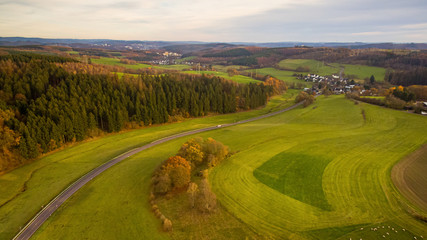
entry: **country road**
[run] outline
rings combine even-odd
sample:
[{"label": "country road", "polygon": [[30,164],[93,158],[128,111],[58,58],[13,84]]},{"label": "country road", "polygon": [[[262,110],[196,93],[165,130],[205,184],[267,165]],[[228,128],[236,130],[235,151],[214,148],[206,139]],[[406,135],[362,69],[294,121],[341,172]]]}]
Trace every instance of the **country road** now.
[{"label": "country road", "polygon": [[69,198],[76,192],[95,177],[116,164],[129,157],[146,149],[171,140],[190,135],[236,125],[258,120],[279,114],[290,110],[300,106],[304,102],[300,102],[288,108],[256,117],[234,123],[219,125],[206,128],[189,131],[169,136],[152,142],[143,146],[136,148],[124,153],[109,161],[92,170],[70,185],[63,191],[59,194],[36,215],[13,239],[29,239],[46,220]]}]

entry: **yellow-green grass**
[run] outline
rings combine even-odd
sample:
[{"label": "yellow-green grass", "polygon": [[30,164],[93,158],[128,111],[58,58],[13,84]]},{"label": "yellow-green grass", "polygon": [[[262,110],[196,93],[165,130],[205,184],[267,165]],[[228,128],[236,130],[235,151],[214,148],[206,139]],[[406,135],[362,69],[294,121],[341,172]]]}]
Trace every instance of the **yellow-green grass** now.
[{"label": "yellow-green grass", "polygon": [[340,72],[340,68],[335,66],[328,65],[321,61],[314,60],[310,59],[286,59],[279,62],[279,67],[285,69],[294,70],[294,71],[299,67],[309,67],[310,69],[309,73],[313,73],[321,75],[328,75],[337,74]]},{"label": "yellow-green grass", "polygon": [[256,69],[247,70],[247,72],[252,72],[255,76],[255,74],[260,75],[270,75],[278,79],[288,83],[300,83],[304,85],[304,86],[308,86],[310,84],[302,80],[298,80],[295,76],[292,75],[296,72],[291,71],[279,70],[280,69],[270,68],[262,68],[260,69]]},{"label": "yellow-green grass", "polygon": [[378,99],[382,100],[386,98],[383,96],[359,96],[362,98],[367,98]]},{"label": "yellow-green grass", "polygon": [[[171,234],[172,239],[253,239],[263,239],[262,236],[258,235],[245,224],[240,221],[222,207],[221,204],[217,204],[216,210],[208,214],[202,213],[196,208],[191,208],[189,203],[188,196],[185,191],[170,198],[166,197],[161,197],[156,200],[156,205],[158,205],[161,212],[171,220],[173,224],[173,231]],[[200,183],[196,179],[195,183]]]},{"label": "yellow-green grass", "polygon": [[385,68],[377,67],[362,65],[342,64],[336,63],[332,63],[328,64],[321,61],[314,60],[308,59],[286,59],[279,62],[279,67],[286,69],[292,70],[296,70],[298,67],[302,67],[306,66],[310,68],[309,73],[315,73],[321,75],[327,75],[338,74],[342,68],[344,70],[343,72],[348,76],[356,76],[356,79],[360,80],[364,80],[365,78],[369,78],[373,75],[376,81],[380,82],[384,81],[385,74],[386,70]]},{"label": "yellow-green grass", "polygon": [[6,174],[0,176],[0,239],[11,239],[39,210],[71,183],[92,169],[120,154],[138,146],[148,143],[154,140],[180,132],[220,124],[234,122],[285,108],[293,103],[293,99],[298,92],[292,90],[283,95],[272,98],[266,107],[261,109],[252,111],[187,120],[183,122],[146,128],[108,136],[95,140],[78,144],[74,146],[51,154]]},{"label": "yellow-green grass", "polygon": [[92,63],[99,64],[108,65],[119,66],[131,69],[138,69],[151,67],[151,65],[145,64],[126,64],[120,63],[120,59],[103,57],[101,57],[98,59],[95,58],[91,59]]},{"label": "yellow-green grass", "polygon": [[[405,211],[400,202],[404,200],[391,183],[390,170],[395,163],[427,141],[427,136],[420,131],[426,122],[424,117],[362,103],[357,105],[341,96],[332,96],[328,98],[319,97],[314,105],[297,109],[266,119],[200,134],[204,138],[211,137],[228,145],[234,154],[210,172],[209,179],[221,205],[235,217],[248,226],[236,229],[243,237],[252,235],[244,229],[250,229],[265,237],[276,239],[360,239],[375,239],[382,238],[383,231],[370,231],[375,226],[391,226],[399,231],[392,236],[399,239],[427,234],[426,224],[415,219]],[[130,239],[136,237],[154,239],[164,237],[158,230],[161,222],[150,216],[148,198],[149,174],[166,158],[176,153],[176,149],[191,136],[169,142],[140,153],[110,169],[81,190],[63,207],[37,232],[36,239],[71,239],[95,236],[101,239]],[[263,164],[274,164],[284,170],[282,175],[291,174],[299,183],[300,191],[294,186],[292,191],[277,191],[271,183],[259,181],[254,175],[256,170],[275,175],[275,168],[263,168]],[[194,238],[228,239],[224,232],[230,231],[209,226],[205,228],[192,227],[181,229],[186,235],[176,235],[188,239]],[[305,186],[313,183],[312,178],[320,178],[322,183],[315,186]],[[325,198],[330,207],[318,208]],[[323,191],[324,199],[319,201],[319,190]],[[309,169],[309,175],[305,175],[303,168]],[[284,160],[284,166],[280,166],[280,159]],[[315,162],[319,159],[327,164]],[[293,166],[287,167],[291,160]],[[206,229],[202,233],[198,229]]]},{"label": "yellow-green grass", "polygon": [[235,69],[239,71],[241,69],[246,69],[250,67],[239,65],[227,65],[229,66],[223,65],[215,65],[212,67],[214,67],[216,71],[225,72],[227,72],[227,68],[228,69],[230,68]]},{"label": "yellow-green grass", "polygon": [[121,78],[125,75],[136,77],[140,76],[137,74],[132,74],[120,72],[116,72],[113,74],[117,74],[118,77]]},{"label": "yellow-green grass", "polygon": [[[232,136],[232,131],[225,136],[218,136],[218,140],[230,146],[238,153],[211,172],[210,179],[218,198],[227,210],[262,234],[271,235],[275,238],[335,239],[341,236],[345,239],[353,238],[374,239],[379,238],[378,233],[370,230],[370,226],[386,222],[397,228],[405,228],[412,234],[427,235],[426,223],[419,222],[406,212],[400,203],[403,199],[393,186],[390,177],[390,170],[395,163],[427,141],[427,136],[421,131],[427,120],[422,117],[366,104],[356,105],[340,96],[328,98],[319,98],[315,106],[292,111],[279,116],[241,126],[234,127],[241,128],[240,137]],[[361,226],[369,226],[369,231],[357,232]],[[404,237],[408,232],[400,232],[393,236]],[[298,182],[284,186],[291,179]],[[322,183],[313,183],[320,178]],[[360,114],[364,110],[366,119]],[[285,181],[281,181],[281,177],[286,177]]]},{"label": "yellow-green grass", "polygon": [[152,68],[161,69],[171,70],[175,70],[182,71],[182,70],[191,68],[191,66],[183,64],[177,64],[175,65],[152,65]]},{"label": "yellow-green grass", "polygon": [[184,73],[197,74],[201,74],[212,75],[220,77],[237,82],[238,83],[257,83],[262,82],[246,76],[240,75],[229,76],[227,73],[215,71],[184,71]]},{"label": "yellow-green grass", "polygon": [[367,78],[369,79],[372,75],[374,76],[376,81],[379,82],[383,82],[384,80],[386,70],[385,68],[368,66],[364,65],[360,65],[340,64],[333,64],[344,68],[344,72],[348,77],[348,75],[352,75],[357,76],[357,79],[363,79]]},{"label": "yellow-green grass", "polygon": [[75,51],[66,51],[66,53],[73,55],[79,55],[79,52]]},{"label": "yellow-green grass", "polygon": [[192,60],[196,58],[196,56],[191,56],[183,58],[179,59],[176,59],[175,62],[178,63],[187,62]]}]

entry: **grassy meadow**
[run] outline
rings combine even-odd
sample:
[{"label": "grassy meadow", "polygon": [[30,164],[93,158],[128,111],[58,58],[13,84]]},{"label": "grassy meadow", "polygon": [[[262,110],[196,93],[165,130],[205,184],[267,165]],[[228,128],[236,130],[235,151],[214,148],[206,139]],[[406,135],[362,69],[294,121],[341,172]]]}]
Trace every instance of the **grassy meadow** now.
[{"label": "grassy meadow", "polygon": [[[82,189],[52,216],[36,235],[34,239],[69,239],[93,237],[101,239],[133,239],[137,236],[141,238],[160,239],[171,237],[175,239],[226,239],[237,234],[243,239],[249,238],[294,239],[379,239],[384,235],[389,239],[400,239],[427,236],[426,224],[415,219],[405,211],[401,204],[405,200],[391,182],[390,172],[395,163],[424,144],[427,138],[420,130],[427,122],[424,117],[361,103],[357,105],[341,96],[326,97],[318,97],[315,104],[305,108],[299,108],[270,118],[199,134],[203,138],[212,137],[230,147],[232,156],[210,172],[209,177],[213,189],[221,206],[217,215],[200,219],[192,225],[177,212],[170,211],[168,217],[177,217],[173,233],[167,234],[160,232],[160,220],[156,220],[149,209],[148,196],[151,173],[166,158],[175,154],[180,145],[193,136],[175,140],[144,151],[108,170]],[[279,102],[273,103],[276,107],[281,106]]]},{"label": "grassy meadow", "polygon": [[99,64],[108,65],[119,66],[131,69],[138,69],[151,67],[151,65],[145,64],[140,64],[142,63],[136,64],[128,64],[120,63],[120,59],[103,57],[98,58],[100,59],[95,58],[91,59],[92,63]]},{"label": "grassy meadow", "polygon": [[339,74],[340,70],[343,69],[343,73],[347,76],[354,76],[356,80],[363,80],[366,78],[370,78],[373,74],[376,81],[380,82],[384,81],[385,74],[386,70],[385,68],[377,67],[362,65],[342,64],[336,63],[327,64],[321,61],[314,60],[308,59],[286,59],[279,62],[279,67],[284,69],[295,70],[299,67],[303,67],[305,66],[310,68],[310,71],[306,73],[315,73],[321,75],[326,75]]},{"label": "grassy meadow", "polygon": [[229,76],[228,73],[215,71],[184,71],[184,73],[199,74],[213,75],[215,76],[222,77],[222,78],[234,81],[238,83],[259,83],[260,81],[254,79],[246,76],[240,75]]},{"label": "grassy meadow", "polygon": [[[238,152],[211,173],[210,178],[218,198],[228,211],[264,235],[270,235],[274,238],[307,239],[376,239],[383,236],[379,231],[370,230],[379,225],[391,225],[400,230],[394,237],[427,235],[426,224],[418,221],[409,215],[399,203],[404,200],[391,183],[390,170],[395,163],[427,141],[427,137],[419,131],[426,122],[423,117],[364,104],[356,105],[340,96],[329,98],[320,97],[315,106],[293,111],[261,121],[235,127],[241,129],[240,137],[227,134],[227,138],[235,138],[231,141],[220,139],[227,144],[239,143],[247,147],[233,148]],[[363,109],[365,117],[361,114]]]},{"label": "grassy meadow", "polygon": [[361,65],[340,64],[333,64],[339,66],[340,66],[344,68],[344,73],[346,76],[351,75],[358,77],[356,78],[362,80],[366,78],[370,79],[369,78],[373,75],[374,76],[376,81],[378,82],[382,82],[384,81],[386,69],[385,68],[369,66]]},{"label": "grassy meadow", "polygon": [[[11,239],[39,210],[71,183],[92,169],[113,158],[131,149],[175,133],[221,124],[235,122],[285,108],[293,103],[297,91],[290,90],[286,94],[272,98],[266,107],[258,110],[225,115],[221,115],[187,120],[183,122],[156,126],[105,136],[101,138],[80,143],[68,148],[54,152],[40,159],[8,173],[0,176],[0,239]],[[156,160],[153,166],[160,163]]]},{"label": "grassy meadow", "polygon": [[321,75],[328,75],[337,74],[340,72],[340,68],[335,66],[328,65],[323,62],[315,60],[309,59],[287,59],[280,61],[279,64],[278,64],[280,68],[289,70],[294,71],[299,67],[305,67],[305,66],[310,68],[310,71],[306,73],[313,73]]},{"label": "grassy meadow", "polygon": [[300,83],[304,85],[304,86],[308,86],[311,84],[302,80],[298,80],[295,76],[291,76],[296,72],[292,71],[289,71],[281,70],[273,68],[263,68],[259,69],[256,69],[256,71],[252,69],[246,71],[251,72],[254,74],[263,75],[270,75],[278,79],[288,83]]}]

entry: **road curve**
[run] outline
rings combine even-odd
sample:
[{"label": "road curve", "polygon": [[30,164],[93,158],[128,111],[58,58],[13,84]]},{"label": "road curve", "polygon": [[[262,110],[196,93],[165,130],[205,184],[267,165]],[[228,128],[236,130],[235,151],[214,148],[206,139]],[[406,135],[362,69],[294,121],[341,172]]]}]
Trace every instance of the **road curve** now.
[{"label": "road curve", "polygon": [[279,114],[290,110],[299,106],[304,103],[301,102],[282,110],[270,113],[234,123],[219,125],[211,127],[189,131],[169,136],[152,142],[143,146],[136,148],[124,153],[109,161],[92,170],[70,185],[63,191],[59,194],[36,215],[12,240],[25,240],[29,239],[46,220],[70,197],[92,179],[114,165],[131,156],[144,150],[159,144],[178,138],[203,132],[212,130],[236,125],[258,120]]}]

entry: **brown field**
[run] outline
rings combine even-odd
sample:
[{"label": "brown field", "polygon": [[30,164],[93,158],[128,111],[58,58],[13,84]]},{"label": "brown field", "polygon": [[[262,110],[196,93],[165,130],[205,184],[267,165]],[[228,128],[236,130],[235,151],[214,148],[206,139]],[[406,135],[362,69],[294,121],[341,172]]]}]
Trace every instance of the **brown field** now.
[{"label": "brown field", "polygon": [[394,183],[401,193],[409,200],[422,210],[427,213],[427,143],[419,149],[408,156],[393,167],[391,176]]}]

